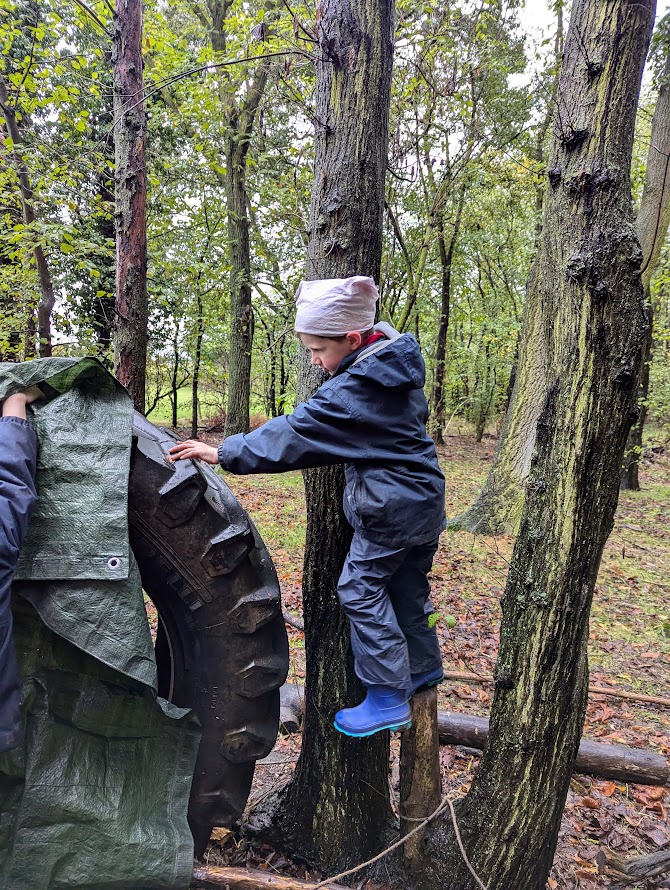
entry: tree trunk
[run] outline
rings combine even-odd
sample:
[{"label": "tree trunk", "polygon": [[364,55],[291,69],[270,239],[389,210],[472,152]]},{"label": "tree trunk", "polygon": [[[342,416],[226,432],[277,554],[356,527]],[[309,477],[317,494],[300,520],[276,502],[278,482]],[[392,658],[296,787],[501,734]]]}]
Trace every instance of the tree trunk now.
[{"label": "tree trunk", "polygon": [[441,216],[438,226],[438,241],[441,270],[441,306],[435,357],[435,386],[433,396],[433,424],[436,443],[444,444],[443,433],[445,418],[444,382],[446,362],[446,348],[450,309],[452,268],[456,246],[460,232],[460,227],[466,192],[466,182],[464,182],[460,190],[452,232],[447,247],[444,229],[444,222]]},{"label": "tree trunk", "polygon": [[[535,430],[545,394],[544,364],[545,360],[544,333],[540,316],[539,293],[532,272],[527,285],[523,327],[510,382],[511,396],[508,401],[504,424],[488,476],[474,504],[461,516],[452,521],[452,526],[484,534],[517,533],[523,504],[526,481],[535,439]],[[554,52],[556,71],[546,115],[538,131],[535,147],[535,159],[543,168],[545,161],[545,140],[548,129],[556,113],[555,99],[563,50],[563,1],[556,4],[557,26],[554,44]],[[537,214],[535,232],[538,244],[541,235],[546,176],[543,175],[536,189],[535,204]]]},{"label": "tree trunk", "polygon": [[[503,617],[489,740],[472,787],[457,813],[460,835],[472,866],[489,890],[540,890],[546,885],[583,725],[588,683],[587,643],[591,600],[604,544],[613,525],[622,456],[633,415],[646,328],[640,269],[642,258],[632,219],[629,176],[637,99],[655,12],[654,0],[632,4],[624,0],[575,0],[561,71],[542,236],[533,274],[547,346],[547,392],[539,421],[522,520],[502,601]],[[449,818],[433,828],[427,844],[421,890],[473,890],[478,886],[460,853]]]},{"label": "tree trunk", "polygon": [[[475,502],[464,514],[453,521],[452,526],[487,534],[518,531],[532,452],[535,444],[535,431],[545,393],[545,381],[542,373],[544,349],[542,326],[538,327],[538,293],[531,276],[528,288],[518,374],[507,415],[489,474]],[[636,225],[644,256],[642,277],[647,291],[670,221],[670,173],[667,162],[670,151],[670,67],[666,59],[661,87],[652,125],[652,136],[647,161],[644,190]],[[624,460],[621,487],[639,490],[637,471],[646,412],[643,406],[646,393],[641,391],[638,397],[642,406]],[[640,383],[643,388],[645,377],[644,372]]]},{"label": "tree trunk", "polygon": [[33,255],[39,278],[41,296],[37,306],[37,324],[38,348],[40,357],[52,356],[51,325],[51,315],[55,302],[55,296],[49,267],[42,247],[37,238],[38,233],[34,229],[36,218],[34,207],[34,196],[26,166],[18,148],[23,142],[17,121],[14,107],[10,103],[5,79],[0,74],[0,104],[9,136],[14,146],[11,154],[15,158],[21,198],[21,202],[24,224],[31,229],[34,242]]},{"label": "tree trunk", "polygon": [[280,382],[280,391],[281,399],[278,408],[278,415],[283,415],[285,412],[284,408],[285,402],[285,398],[288,382],[288,376],[286,368],[284,349],[284,340],[283,337],[279,345],[280,353],[280,366],[279,370],[280,374],[279,378]]},{"label": "tree trunk", "polygon": [[202,344],[204,333],[204,326],[202,294],[198,291],[197,296],[197,318],[196,335],[195,352],[192,385],[191,434],[191,438],[198,439],[198,422],[199,416],[198,391],[202,353]]},{"label": "tree trunk", "polygon": [[[113,260],[111,256],[103,269],[98,288],[107,291],[106,296],[95,296],[93,299],[91,324],[97,341],[97,353],[100,358],[111,370],[110,353],[112,339],[114,312],[114,295],[113,297],[115,270]],[[101,212],[96,224],[102,242],[115,240],[115,227],[113,211],[114,205],[114,195],[109,186],[114,173],[106,169],[97,175],[99,200],[102,205],[109,208],[109,213]]]},{"label": "tree trunk", "polygon": [[[402,734],[399,770],[400,798],[399,810],[401,831],[404,836],[417,827],[417,823],[429,817],[439,806],[442,794],[438,726],[437,695],[435,688],[419,691],[410,700],[412,725],[410,729]],[[404,857],[406,866],[410,871],[418,872],[422,864],[424,831],[419,831],[404,843]]]},{"label": "tree trunk", "polygon": [[653,351],[654,309],[648,288],[645,293],[646,310],[649,324],[647,337],[645,345],[645,354],[638,394],[638,411],[637,418],[630,432],[624,456],[620,485],[621,490],[640,491],[639,466],[643,451],[643,433],[647,415],[647,401],[650,378],[650,365]]},{"label": "tree trunk", "polygon": [[[670,769],[668,763],[663,756],[649,750],[602,743],[582,739],[574,765],[574,772],[615,780],[621,782],[665,786],[670,778]],[[437,725],[440,744],[458,745],[480,750],[485,748],[489,735],[489,721],[483,717],[475,717],[461,713],[437,711]]]},{"label": "tree trunk", "polygon": [[555,111],[555,100],[562,55],[564,34],[563,23],[563,10],[564,0],[558,0],[555,4],[555,10],[557,18],[554,42],[554,57],[555,73],[552,78],[551,94],[547,103],[545,115],[536,136],[534,161],[536,161],[541,172],[538,178],[535,197],[536,222],[535,227],[536,243],[539,242],[542,225],[542,211],[544,202],[546,178],[544,169],[545,163],[545,142]]},{"label": "tree trunk", "polygon": [[531,271],[528,284],[524,313],[523,331],[515,380],[511,400],[489,474],[474,504],[461,516],[450,522],[450,526],[484,534],[516,533],[520,520],[528,471],[535,442],[535,432],[546,390],[545,370],[546,358],[545,335],[540,290],[536,268]]},{"label": "tree trunk", "polygon": [[[223,890],[273,890],[315,890],[319,885],[313,882],[304,881],[300,879],[276,875],[257,869],[250,869],[196,865],[193,874],[192,888],[223,888]],[[349,889],[339,884],[328,884],[329,890],[347,890]]]},{"label": "tree trunk", "polygon": [[[282,829],[305,854],[329,869],[358,862],[379,849],[381,833],[391,819],[388,791],[388,735],[384,733],[369,740],[347,738],[334,730],[331,719],[338,708],[360,702],[363,689],[354,675],[347,623],[337,600],[336,587],[351,533],[342,513],[343,473],[340,466],[305,472],[307,531],[303,586],[307,670],[305,723],[301,755],[283,804]],[[319,27],[320,60],[317,64],[315,166],[311,205],[307,271],[308,279],[369,275],[377,279],[381,265],[382,223],[393,46],[393,0],[370,3],[365,0],[322,0]],[[299,398],[307,398],[324,379],[302,353]]]},{"label": "tree trunk", "polygon": [[[243,100],[238,103],[236,99],[236,85],[229,82],[229,73],[219,75],[219,97],[225,112],[226,137],[225,144],[228,248],[230,267],[230,316],[228,400],[224,433],[225,437],[249,431],[249,413],[251,358],[253,338],[253,317],[251,295],[250,229],[246,178],[247,156],[260,102],[266,86],[270,63],[267,58],[259,63]],[[213,51],[222,58],[226,55],[226,19],[232,0],[216,0],[209,5],[211,16],[210,37]],[[275,3],[270,0],[265,9],[271,10]]]},{"label": "tree trunk", "polygon": [[639,491],[639,462],[642,452],[642,436],[647,413],[646,409],[649,381],[649,368],[653,347],[654,304],[651,297],[650,286],[670,224],[670,52],[666,57],[661,79],[661,84],[652,122],[650,146],[648,152],[644,188],[636,222],[637,231],[643,253],[642,277],[649,320],[649,332],[646,345],[644,366],[640,384],[638,418],[631,431],[625,456],[620,488]]},{"label": "tree trunk", "polygon": [[136,410],[144,414],[145,400],[148,312],[147,287],[146,192],[147,186],[145,156],[146,126],[141,50],[142,30],[142,0],[115,0],[113,47],[112,58],[114,83],[115,203],[116,238],[115,374],[129,391]]},{"label": "tree trunk", "polygon": [[233,122],[229,121],[232,132],[226,143],[226,174],[228,239],[230,267],[230,318],[229,385],[228,402],[224,437],[249,431],[249,414],[251,359],[253,336],[253,318],[251,298],[251,279],[249,241],[249,222],[247,210],[246,165],[249,137],[242,140]]},{"label": "tree trunk", "polygon": [[173,350],[172,363],[172,369],[170,385],[172,414],[172,427],[175,428],[178,422],[178,397],[179,383],[178,379],[179,373],[179,322],[175,318],[175,324],[172,343]]}]

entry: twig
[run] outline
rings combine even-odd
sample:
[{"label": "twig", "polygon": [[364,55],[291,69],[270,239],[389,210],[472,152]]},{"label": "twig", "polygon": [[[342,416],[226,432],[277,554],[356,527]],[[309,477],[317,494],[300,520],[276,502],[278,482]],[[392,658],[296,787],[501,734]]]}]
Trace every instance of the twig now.
[{"label": "twig", "polygon": [[98,16],[93,9],[88,6],[83,0],[74,0],[74,1],[106,34],[111,37],[112,33],[102,20]]}]

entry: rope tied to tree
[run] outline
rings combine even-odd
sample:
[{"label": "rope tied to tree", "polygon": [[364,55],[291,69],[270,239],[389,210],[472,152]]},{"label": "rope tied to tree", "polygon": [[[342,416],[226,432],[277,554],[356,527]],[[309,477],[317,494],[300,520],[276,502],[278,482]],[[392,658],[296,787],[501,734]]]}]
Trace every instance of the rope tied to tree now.
[{"label": "rope tied to tree", "polygon": [[[373,864],[404,844],[410,838],[439,816],[448,806],[456,838],[459,849],[465,863],[472,876],[481,890],[487,890],[486,886],[475,872],[468,858],[463,845],[452,800],[449,795],[445,795],[438,806],[431,815],[424,819],[414,828],[403,837],[372,858],[354,867],[322,881],[315,885],[315,890],[318,890]],[[417,821],[411,818],[406,821]]]}]

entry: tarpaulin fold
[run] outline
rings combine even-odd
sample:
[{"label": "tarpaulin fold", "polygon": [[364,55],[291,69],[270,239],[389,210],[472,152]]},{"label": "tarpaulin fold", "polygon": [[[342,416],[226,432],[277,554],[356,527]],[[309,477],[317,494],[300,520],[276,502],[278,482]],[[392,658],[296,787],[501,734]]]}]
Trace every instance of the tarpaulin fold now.
[{"label": "tarpaulin fold", "polygon": [[37,505],[12,588],[15,644],[23,681],[23,717],[26,729],[25,746],[0,755],[0,888],[7,890],[143,890],[188,888],[192,871],[193,842],[185,817],[199,739],[198,720],[188,711],[176,708],[156,696],[156,667],[139,574],[128,543],[127,505],[133,409],[126,391],[96,359],[51,358],[16,364],[0,363],[0,401],[17,390],[38,384],[47,397],[27,411],[38,436]]}]

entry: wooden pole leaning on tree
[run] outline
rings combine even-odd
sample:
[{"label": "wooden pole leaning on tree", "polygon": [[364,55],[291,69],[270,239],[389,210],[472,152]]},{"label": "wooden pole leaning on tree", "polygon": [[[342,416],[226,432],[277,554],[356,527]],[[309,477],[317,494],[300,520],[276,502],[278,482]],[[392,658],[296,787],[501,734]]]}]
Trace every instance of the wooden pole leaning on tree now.
[{"label": "wooden pole leaning on tree", "polygon": [[[435,688],[416,693],[411,700],[412,728],[402,734],[400,761],[400,825],[403,836],[407,834],[436,809],[442,797],[439,750],[437,696]],[[419,871],[422,854],[421,844],[423,832],[419,831],[404,844],[405,865],[412,871]]]}]

